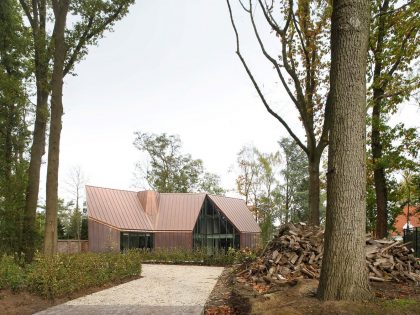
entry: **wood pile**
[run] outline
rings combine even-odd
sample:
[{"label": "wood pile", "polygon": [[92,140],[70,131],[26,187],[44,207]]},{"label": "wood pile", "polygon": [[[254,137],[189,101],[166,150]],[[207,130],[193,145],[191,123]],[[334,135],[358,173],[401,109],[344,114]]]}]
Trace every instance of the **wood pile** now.
[{"label": "wood pile", "polygon": [[[318,227],[307,226],[304,222],[296,225],[290,223],[280,227],[278,235],[268,243],[261,256],[236,275],[241,279],[255,283],[278,284],[283,284],[298,278],[319,278],[322,263],[324,230]],[[415,257],[413,251],[399,241],[383,240],[374,240],[367,234],[366,247],[366,261],[369,272],[369,280],[374,281],[390,281],[403,282],[412,281],[420,284],[420,259]]]}]

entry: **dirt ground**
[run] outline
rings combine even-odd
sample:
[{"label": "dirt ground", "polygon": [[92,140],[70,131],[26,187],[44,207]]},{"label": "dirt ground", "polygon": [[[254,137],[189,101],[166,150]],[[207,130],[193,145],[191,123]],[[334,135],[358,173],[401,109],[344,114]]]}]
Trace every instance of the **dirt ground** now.
[{"label": "dirt ground", "polygon": [[393,283],[389,282],[379,283],[371,283],[374,296],[373,300],[360,302],[321,302],[315,297],[318,281],[311,279],[299,279],[289,285],[268,288],[264,285],[251,285],[232,276],[232,269],[226,269],[220,278],[206,305],[205,315],[260,314],[269,315],[282,314],[288,315],[319,314],[357,314],[361,315],[370,314],[385,315],[420,314],[420,286]]},{"label": "dirt ground", "polygon": [[51,300],[44,299],[38,296],[25,291],[17,293],[14,293],[9,290],[0,290],[0,315],[29,315],[48,308],[52,306],[64,303],[70,300],[103,290],[107,288],[139,278],[140,277],[134,277],[121,282],[117,282],[109,283],[105,285],[84,290],[75,293],[64,297]]}]

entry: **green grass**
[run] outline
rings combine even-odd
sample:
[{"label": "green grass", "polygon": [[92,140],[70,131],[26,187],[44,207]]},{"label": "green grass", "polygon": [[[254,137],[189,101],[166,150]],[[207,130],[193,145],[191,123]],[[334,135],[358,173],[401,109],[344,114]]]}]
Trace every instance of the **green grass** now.
[{"label": "green grass", "polygon": [[398,309],[403,310],[415,306],[419,307],[419,313],[420,311],[420,301],[412,299],[393,299],[391,300],[387,300],[382,303],[383,306],[387,309],[394,309],[392,310]]}]

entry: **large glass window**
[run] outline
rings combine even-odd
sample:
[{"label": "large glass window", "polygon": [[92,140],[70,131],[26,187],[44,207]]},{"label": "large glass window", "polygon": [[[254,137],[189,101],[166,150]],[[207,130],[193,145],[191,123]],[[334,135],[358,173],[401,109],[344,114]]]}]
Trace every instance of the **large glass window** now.
[{"label": "large glass window", "polygon": [[208,253],[211,254],[218,250],[223,250],[227,251],[229,247],[238,249],[240,246],[240,240],[239,233],[236,228],[232,225],[218,208],[206,197],[202,207],[193,232],[193,243],[194,249],[206,248]]},{"label": "large glass window", "polygon": [[154,235],[151,233],[126,232],[121,232],[121,236],[120,249],[123,250],[129,249],[144,248],[149,248],[149,249],[153,248],[154,241],[153,238]]}]

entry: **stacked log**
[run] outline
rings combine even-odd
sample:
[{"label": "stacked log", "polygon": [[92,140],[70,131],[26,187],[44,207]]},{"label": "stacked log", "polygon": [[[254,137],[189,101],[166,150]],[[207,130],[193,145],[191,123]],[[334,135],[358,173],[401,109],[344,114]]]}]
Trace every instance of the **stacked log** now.
[{"label": "stacked log", "polygon": [[[319,278],[322,263],[324,230],[318,227],[307,226],[304,222],[296,225],[290,223],[280,228],[278,236],[268,243],[261,256],[238,274],[237,275],[255,283],[273,283],[282,284],[298,278]],[[367,234],[366,247],[366,261],[369,272],[369,278],[373,281],[390,281],[403,282],[412,281],[420,284],[420,259],[415,257],[412,249],[398,241],[386,240],[374,240]]]}]

